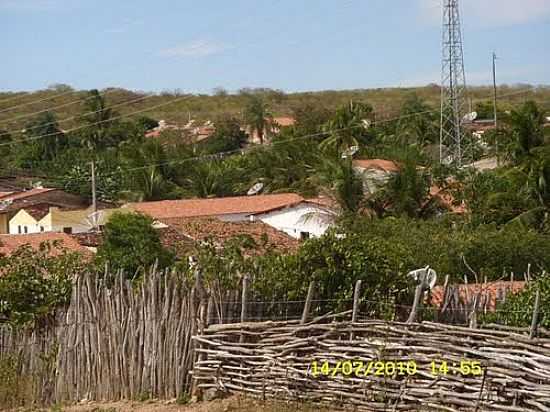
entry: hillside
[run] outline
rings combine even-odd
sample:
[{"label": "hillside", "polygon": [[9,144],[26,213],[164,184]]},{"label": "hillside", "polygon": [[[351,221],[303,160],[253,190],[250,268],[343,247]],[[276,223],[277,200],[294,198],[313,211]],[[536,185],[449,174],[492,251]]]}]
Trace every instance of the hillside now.
[{"label": "hillside", "polygon": [[[245,102],[246,90],[231,95],[221,89],[212,95],[187,95],[177,91],[157,94],[113,88],[103,90],[108,105],[119,114],[124,115],[138,111],[147,116],[178,123],[186,122],[190,117],[200,120],[212,119],[221,114],[231,114],[240,118]],[[294,108],[310,104],[333,110],[351,100],[368,102],[373,106],[381,118],[395,116],[407,96],[415,93],[436,109],[439,105],[440,92],[437,84],[416,88],[396,88],[288,93],[266,89],[250,91],[263,94],[274,116],[290,115]],[[31,118],[33,113],[50,110],[55,113],[62,129],[68,129],[78,124],[72,117],[82,113],[82,99],[86,98],[86,91],[74,91],[67,86],[57,86],[42,91],[12,93],[6,92],[0,93],[0,130],[20,130]],[[499,86],[500,106],[505,110],[528,99],[534,99],[546,109],[550,109],[550,86],[542,86],[531,90],[528,85],[503,86]],[[473,87],[468,91],[474,107],[478,103],[483,102],[488,103],[492,102],[492,87]]]}]

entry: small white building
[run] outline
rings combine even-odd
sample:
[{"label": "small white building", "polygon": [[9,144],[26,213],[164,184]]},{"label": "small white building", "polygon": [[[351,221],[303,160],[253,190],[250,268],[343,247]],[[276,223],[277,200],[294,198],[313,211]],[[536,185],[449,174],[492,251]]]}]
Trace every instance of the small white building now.
[{"label": "small white building", "polygon": [[100,210],[94,214],[92,208],[73,210],[61,210],[57,207],[50,207],[47,212],[40,210],[29,208],[19,210],[9,221],[9,234],[29,234],[46,232],[83,233],[91,231],[95,227],[99,227],[103,226],[112,214],[119,209],[108,209]]}]

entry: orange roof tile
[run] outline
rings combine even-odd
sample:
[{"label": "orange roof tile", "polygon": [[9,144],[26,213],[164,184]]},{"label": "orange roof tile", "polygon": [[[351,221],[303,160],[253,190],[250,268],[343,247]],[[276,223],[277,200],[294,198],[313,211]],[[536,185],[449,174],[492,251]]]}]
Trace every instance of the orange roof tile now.
[{"label": "orange roof tile", "polygon": [[175,229],[182,234],[196,241],[200,241],[211,238],[221,246],[227,241],[238,236],[250,236],[255,242],[257,246],[247,251],[249,255],[260,255],[272,250],[285,253],[292,252],[298,249],[300,242],[284,233],[279,231],[268,225],[261,222],[224,222],[218,219],[212,218],[176,218],[174,219],[163,219],[162,222]]},{"label": "orange roof tile", "polygon": [[365,169],[376,169],[388,172],[398,172],[400,169],[399,165],[395,162],[390,160],[380,159],[358,159],[353,161],[353,165]]},{"label": "orange roof tile", "polygon": [[274,117],[273,120],[276,123],[280,126],[282,127],[291,126],[295,124],[295,119],[291,117]]},{"label": "orange roof tile", "polygon": [[[0,254],[9,255],[16,251],[20,246],[29,245],[34,249],[38,249],[41,243],[59,241],[60,243],[60,248],[73,252],[89,253],[89,251],[69,235],[64,233],[45,232],[45,233],[18,235],[0,235]],[[56,255],[61,252],[58,250],[53,250],[51,254]]]},{"label": "orange roof tile", "polygon": [[[466,303],[470,303],[479,292],[483,296],[487,296],[487,310],[492,311],[496,310],[497,301],[497,297],[499,297],[499,293],[513,294],[522,290],[526,287],[527,283],[522,281],[516,281],[512,282],[508,281],[498,281],[479,284],[458,284],[459,296],[462,302]],[[432,290],[430,303],[440,308],[443,303],[443,297],[444,290],[443,286],[435,286]]]},{"label": "orange roof tile", "polygon": [[156,219],[186,217],[217,216],[229,214],[258,214],[298,204],[304,201],[302,197],[296,194],[290,193],[285,194],[277,194],[218,198],[200,199],[187,199],[134,203],[130,203],[125,206],[138,212],[146,214]]}]

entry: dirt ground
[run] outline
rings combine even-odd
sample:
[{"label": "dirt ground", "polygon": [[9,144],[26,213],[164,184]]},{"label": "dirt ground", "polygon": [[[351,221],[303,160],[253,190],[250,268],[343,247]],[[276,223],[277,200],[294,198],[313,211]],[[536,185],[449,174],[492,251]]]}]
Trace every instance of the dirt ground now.
[{"label": "dirt ground", "polygon": [[[43,409],[39,412],[257,412],[331,412],[331,410],[308,405],[291,403],[263,402],[238,396],[228,398],[186,405],[178,405],[175,401],[161,402],[157,401],[143,402],[123,402],[109,403],[93,402],[75,405],[57,405],[48,409]],[[21,412],[30,412],[30,410],[18,410]]]}]

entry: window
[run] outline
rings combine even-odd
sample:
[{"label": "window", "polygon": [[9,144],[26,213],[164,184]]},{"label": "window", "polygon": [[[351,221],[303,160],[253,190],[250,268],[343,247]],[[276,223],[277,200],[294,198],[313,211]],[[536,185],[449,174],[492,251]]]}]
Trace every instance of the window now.
[{"label": "window", "polygon": [[24,233],[27,234],[28,232],[28,227],[26,226],[24,226]]},{"label": "window", "polygon": [[104,225],[99,225],[99,227],[98,227],[100,232],[103,232],[105,227]]},{"label": "window", "polygon": [[68,234],[72,234],[72,227],[64,227],[63,230],[64,233]]},{"label": "window", "polygon": [[40,226],[40,232],[44,232],[44,227],[42,226]]},{"label": "window", "polygon": [[21,234],[22,232],[21,226],[19,224],[18,226],[18,233]]},{"label": "window", "polygon": [[304,231],[300,232],[300,238],[301,240],[305,240],[310,238],[310,233],[308,232],[302,232]]}]

